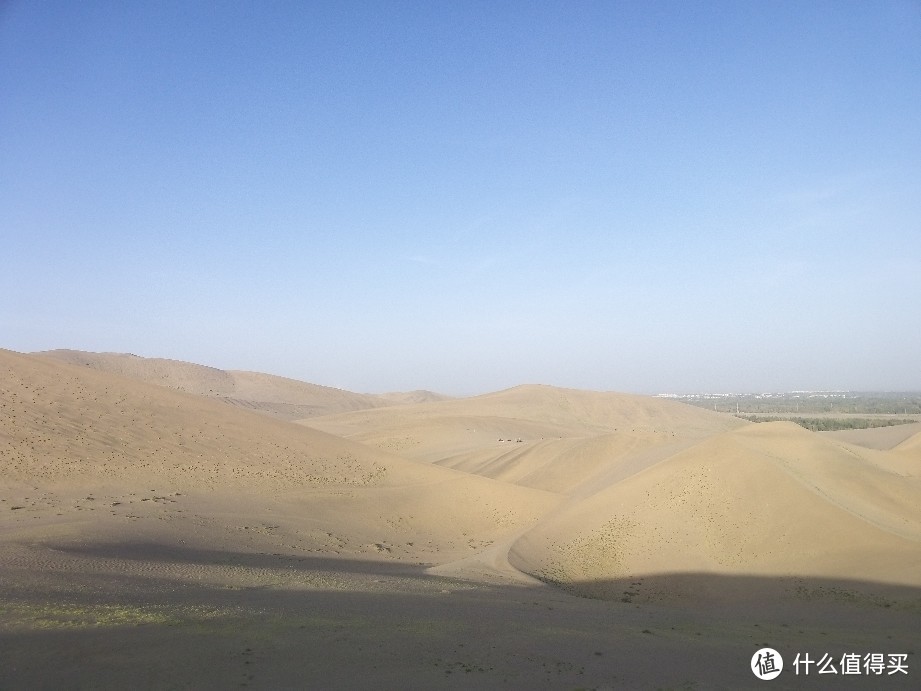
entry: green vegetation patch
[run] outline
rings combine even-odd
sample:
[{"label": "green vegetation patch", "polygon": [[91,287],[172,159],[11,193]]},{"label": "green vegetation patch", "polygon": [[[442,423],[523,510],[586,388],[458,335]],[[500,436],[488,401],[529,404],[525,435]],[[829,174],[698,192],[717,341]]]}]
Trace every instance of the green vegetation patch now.
[{"label": "green vegetation patch", "polygon": [[749,414],[791,414],[814,415],[818,414],[879,415],[921,415],[921,392],[800,392],[748,394],[690,394],[673,396],[678,400],[689,404],[722,412]]},{"label": "green vegetation patch", "polygon": [[137,626],[148,624],[174,626],[190,622],[201,622],[239,613],[221,608],[199,606],[166,606],[119,604],[98,604],[82,605],[58,602],[0,602],[0,618],[3,622],[3,628],[41,630],[78,629],[104,627]]},{"label": "green vegetation patch", "polygon": [[886,427],[905,424],[911,424],[917,421],[911,419],[873,418],[836,418],[828,417],[818,418],[763,416],[754,415],[737,415],[741,418],[756,423],[776,421],[785,421],[792,422],[812,431],[832,431]]}]

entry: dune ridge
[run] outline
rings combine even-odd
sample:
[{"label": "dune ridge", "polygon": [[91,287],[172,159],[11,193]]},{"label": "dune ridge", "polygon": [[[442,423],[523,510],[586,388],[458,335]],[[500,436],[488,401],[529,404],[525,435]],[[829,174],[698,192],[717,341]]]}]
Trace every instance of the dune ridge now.
[{"label": "dune ridge", "polygon": [[415,462],[315,430],[247,412],[210,399],[75,366],[3,351],[1,355],[3,425],[0,429],[0,461],[4,466],[5,502],[23,505],[7,520],[24,528],[37,518],[64,520],[98,500],[106,502],[107,519],[132,521],[138,507],[206,502],[209,512],[233,515],[235,505],[256,505],[258,514],[277,513],[286,505],[293,525],[298,509],[311,513],[310,524],[330,527],[340,535],[338,553],[391,555],[387,545],[414,532],[429,538],[401,549],[404,556],[431,558],[445,545],[463,555],[472,544],[508,529],[555,499],[549,494],[523,488],[496,487],[482,478]]},{"label": "dune ridge", "polygon": [[149,358],[123,353],[98,353],[61,349],[32,354],[41,357],[77,365],[198,395],[215,398],[229,404],[282,419],[290,420],[334,413],[423,401],[440,400],[447,398],[433,392],[421,391],[375,395],[357,393],[263,373],[234,370],[223,370],[203,365],[160,358]]},{"label": "dune ridge", "polygon": [[[599,584],[613,576],[626,579],[695,571],[719,574],[830,577],[849,575],[880,582],[918,586],[921,572],[921,514],[917,500],[921,487],[915,479],[886,470],[789,423],[764,423],[781,429],[748,428],[727,432],[683,450],[560,511],[528,531],[511,546],[512,563],[525,572],[594,597],[620,597],[622,592],[608,592]],[[702,597],[700,593],[641,593],[644,598]]]},{"label": "dune ridge", "polygon": [[[297,640],[325,658],[266,656],[264,686],[294,684],[284,670],[320,685],[332,675],[347,687],[404,657],[406,646],[426,652],[427,665],[413,672],[435,686],[476,673],[482,687],[506,687],[510,674],[535,686],[605,686],[616,674],[633,685],[705,683],[728,651],[743,658],[763,635],[748,618],[756,610],[780,637],[789,621],[799,621],[800,645],[818,645],[829,628],[839,640],[866,646],[914,631],[921,604],[921,482],[918,433],[887,449],[872,448],[782,422],[756,424],[666,399],[530,385],[460,400],[409,394],[396,405],[369,407],[291,421],[224,400],[231,391],[245,400],[289,405],[310,386],[264,375],[115,355],[97,368],[91,355],[26,355],[0,349],[0,639],[26,662],[0,671],[2,686],[35,686],[77,677],[89,686],[113,684],[112,661],[48,666],[43,629],[76,626],[81,635],[100,635],[100,651],[114,644],[104,633],[134,631],[173,658],[186,654],[171,640],[227,658],[217,641],[234,641],[247,656],[257,641]],[[642,659],[682,659],[690,676],[668,676]],[[737,688],[751,682],[745,665],[722,672],[722,686]],[[164,676],[176,684],[210,685],[189,660],[186,676]],[[541,675],[517,640],[537,649],[554,640],[541,659]],[[391,656],[353,659],[357,642]],[[147,659],[142,649],[132,648],[126,660]],[[471,633],[488,621],[492,638]],[[365,405],[342,391],[341,405]],[[196,645],[185,634],[207,630]]]},{"label": "dune ridge", "polygon": [[[379,553],[394,556],[395,533],[418,530],[430,537],[426,560],[445,575],[456,560],[460,574],[477,567],[483,575],[539,579],[578,589],[579,582],[640,573],[698,570],[727,573],[832,575],[853,557],[862,577],[921,585],[912,580],[921,533],[920,484],[904,457],[914,438],[899,444],[893,453],[856,446],[782,422],[757,424],[663,399],[527,385],[477,397],[370,408],[315,417],[292,424],[224,405],[214,397],[232,392],[281,402],[304,390],[302,383],[251,373],[231,373],[195,365],[123,355],[106,358],[60,350],[61,356],[27,356],[4,352],[4,461],[8,483],[48,488],[159,484],[174,492],[275,493],[279,498],[324,504],[324,524],[346,523],[362,538],[356,555],[368,546],[376,520],[392,525],[371,542]],[[482,558],[457,547],[457,526],[468,526],[468,549],[482,550]],[[348,502],[320,496],[348,489]],[[895,559],[865,558],[882,551]],[[488,505],[492,524],[480,513]],[[414,550],[396,550],[403,559]]]},{"label": "dune ridge", "polygon": [[319,417],[302,423],[423,461],[561,495],[561,503],[534,524],[483,554],[437,567],[437,573],[508,572],[513,568],[529,576],[593,597],[621,597],[596,585],[607,580],[695,571],[717,574],[830,577],[856,574],[873,581],[920,586],[921,490],[913,468],[894,453],[858,446],[787,423],[750,424],[733,417],[664,400],[609,393],[564,390],[543,386],[524,386],[473,398],[391,410],[379,409]]}]

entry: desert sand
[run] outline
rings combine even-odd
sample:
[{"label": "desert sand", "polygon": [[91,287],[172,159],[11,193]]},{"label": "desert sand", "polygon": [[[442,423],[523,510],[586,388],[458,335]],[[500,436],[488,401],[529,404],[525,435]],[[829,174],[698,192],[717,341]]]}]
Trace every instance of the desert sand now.
[{"label": "desert sand", "polygon": [[42,357],[107,372],[177,390],[209,397],[253,411],[288,420],[404,403],[442,400],[448,397],[425,391],[403,392],[375,395],[361,394],[262,373],[221,369],[190,363],[159,358],[146,358],[124,353],[97,353],[69,350],[55,350],[34,354]]},{"label": "desert sand", "polygon": [[[921,431],[907,430],[848,436],[813,433],[786,422],[756,424],[666,399],[531,385],[459,400],[424,392],[371,396],[260,374],[126,355],[57,351],[30,355],[0,350],[0,688],[551,688],[763,688],[749,667],[752,654],[765,645],[782,653],[786,666],[771,688],[919,688],[918,633],[921,628]],[[839,660],[847,654],[905,654],[906,671],[842,675]],[[794,674],[796,654],[834,657],[837,675]]]}]

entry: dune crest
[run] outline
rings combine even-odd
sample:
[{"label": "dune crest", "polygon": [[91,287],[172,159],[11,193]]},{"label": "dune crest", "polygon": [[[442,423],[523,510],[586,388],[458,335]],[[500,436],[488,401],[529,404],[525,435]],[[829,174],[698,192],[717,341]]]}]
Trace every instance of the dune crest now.
[{"label": "dune crest", "polygon": [[[665,399],[529,385],[466,399],[437,400],[416,393],[392,404],[286,422],[277,413],[305,409],[309,385],[280,378],[121,356],[36,356],[0,350],[0,638],[26,671],[0,670],[0,684],[27,687],[73,683],[98,687],[97,673],[117,687],[136,682],[135,662],[152,649],[195,669],[205,648],[224,688],[238,682],[221,664],[235,655],[246,665],[268,649],[276,652],[267,685],[355,683],[410,650],[421,662],[415,674],[433,688],[449,678],[465,689],[471,678],[482,687],[603,686],[613,679],[639,689],[655,678],[641,662],[649,654],[686,665],[668,684],[706,678],[727,656],[745,661],[765,636],[759,622],[771,622],[777,642],[794,620],[802,646],[824,645],[826,631],[873,648],[888,636],[914,637],[921,594],[921,485],[918,434],[885,451],[780,422],[758,424]],[[50,665],[46,656],[86,645],[98,640],[98,653],[69,666]],[[318,392],[323,407],[365,405],[347,392]],[[121,677],[113,677],[111,649],[133,640]],[[727,689],[751,683],[747,664],[726,671]],[[214,683],[199,674],[196,686]]]},{"label": "dune crest", "polygon": [[556,502],[553,495],[529,489],[494,485],[485,479],[416,462],[319,431],[254,414],[217,401],[65,363],[0,350],[2,418],[0,449],[7,504],[23,507],[3,517],[21,529],[38,528],[40,518],[61,524],[91,507],[103,533],[114,527],[129,534],[149,516],[136,512],[156,505],[171,508],[170,521],[181,521],[192,503],[204,503],[202,522],[217,525],[276,524],[277,535],[286,531],[310,552],[336,545],[335,553],[428,561],[461,557],[474,548],[531,521]]},{"label": "dune crest", "polygon": [[362,394],[263,373],[220,369],[187,362],[119,353],[97,353],[69,350],[54,350],[32,354],[37,356],[77,365],[197,395],[214,398],[232,405],[286,420],[298,419],[339,412],[394,405],[420,400],[437,400],[443,397],[430,392],[397,393],[380,395]]},{"label": "dune crest", "polygon": [[[604,583],[611,579],[628,579],[644,575],[690,572],[771,576],[854,577],[900,585],[921,586],[921,486],[916,479],[889,471],[851,449],[789,423],[765,423],[717,435],[681,451],[545,519],[512,546],[512,564],[540,578],[595,596],[620,598],[621,592],[606,592]],[[679,594],[645,593],[651,599],[679,596]]]}]

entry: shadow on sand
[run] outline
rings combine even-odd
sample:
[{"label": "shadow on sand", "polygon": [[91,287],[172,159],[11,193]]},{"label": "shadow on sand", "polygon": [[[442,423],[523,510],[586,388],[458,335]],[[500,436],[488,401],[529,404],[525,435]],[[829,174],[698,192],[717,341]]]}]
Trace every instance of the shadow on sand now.
[{"label": "shadow on sand", "polygon": [[[130,543],[66,548],[75,565],[40,575],[3,568],[0,589],[0,688],[383,688],[387,689],[478,688],[676,688],[765,688],[749,669],[752,653],[764,646],[775,648],[786,660],[786,669],[770,688],[918,689],[921,674],[915,649],[921,617],[921,590],[858,581],[695,574],[644,575],[576,585],[580,592],[608,599],[577,596],[558,588],[485,585],[426,575],[421,566],[357,560],[309,558]],[[843,675],[794,674],[793,659],[798,652],[817,660],[827,653],[837,662],[844,653],[906,653],[908,673]],[[95,572],[85,564],[102,564]]]}]

